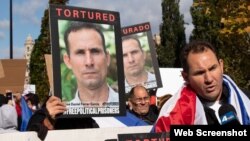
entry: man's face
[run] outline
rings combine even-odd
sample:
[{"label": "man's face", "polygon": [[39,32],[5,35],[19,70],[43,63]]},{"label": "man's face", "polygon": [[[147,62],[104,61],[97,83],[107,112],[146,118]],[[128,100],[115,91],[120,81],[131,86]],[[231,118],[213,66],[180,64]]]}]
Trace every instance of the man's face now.
[{"label": "man's face", "polygon": [[214,53],[209,49],[208,48],[205,52],[199,53],[193,53],[191,52],[188,56],[187,60],[189,67],[189,72],[187,75],[184,71],[183,74],[182,74],[184,78],[188,83],[194,89],[196,93],[206,100],[211,101],[219,100],[220,97],[222,92],[223,74],[223,62],[222,60],[218,61]]},{"label": "man's face", "polygon": [[127,39],[129,40],[124,40],[122,43],[123,52],[124,66],[125,77],[128,76],[136,76],[141,73],[142,73],[144,69],[145,61],[146,58],[144,53],[139,46],[139,45],[136,40],[132,39]]},{"label": "man's face", "polygon": [[145,89],[141,87],[137,87],[136,89],[135,87],[134,93],[134,97],[131,98],[129,102],[130,102],[130,106],[132,106],[132,108],[137,114],[142,115],[146,115],[149,111],[150,103],[150,99],[149,95],[146,90],[147,89]]},{"label": "man's face", "polygon": [[78,88],[82,88],[80,87],[91,89],[95,89],[99,87],[104,84],[106,80],[107,70],[108,67],[110,62],[110,58],[109,53],[105,54],[104,49],[102,42],[101,36],[95,30],[91,29],[82,29],[75,32],[71,32],[68,37],[69,47],[69,51],[70,55],[65,54],[64,57],[64,61],[68,68],[72,70],[77,80],[78,86]]}]

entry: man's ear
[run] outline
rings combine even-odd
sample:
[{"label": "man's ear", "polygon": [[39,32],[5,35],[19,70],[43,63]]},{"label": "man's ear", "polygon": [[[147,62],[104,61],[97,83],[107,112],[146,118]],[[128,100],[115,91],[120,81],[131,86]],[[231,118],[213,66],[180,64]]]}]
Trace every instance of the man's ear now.
[{"label": "man's ear", "polygon": [[130,98],[129,100],[128,98],[128,106],[131,111],[133,106],[133,105]]},{"label": "man's ear", "polygon": [[147,58],[147,57],[146,53],[143,49],[142,51],[143,55],[145,62]]},{"label": "man's ear", "polygon": [[219,59],[219,62],[222,73],[224,73],[224,63],[222,59]]},{"label": "man's ear", "polygon": [[67,53],[66,52],[63,56],[63,58],[64,62],[69,69],[71,69],[72,68],[70,63],[70,59]]},{"label": "man's ear", "polygon": [[182,71],[181,73],[183,78],[185,81],[186,82],[188,82],[188,74],[186,72]]},{"label": "man's ear", "polygon": [[109,51],[107,49],[106,53],[107,63],[108,68],[110,66],[111,58]]}]

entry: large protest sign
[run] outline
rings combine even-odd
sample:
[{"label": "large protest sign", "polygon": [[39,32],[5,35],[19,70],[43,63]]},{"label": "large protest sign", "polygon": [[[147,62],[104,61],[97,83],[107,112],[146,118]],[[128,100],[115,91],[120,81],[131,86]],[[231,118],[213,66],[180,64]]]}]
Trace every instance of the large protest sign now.
[{"label": "large protest sign", "polygon": [[5,93],[6,90],[10,90],[15,93],[18,92],[22,93],[24,88],[25,74],[26,68],[26,64],[27,60],[25,59],[2,59],[4,60],[0,60],[0,63],[2,66],[1,70],[2,69],[4,73],[4,76],[1,78],[0,76],[0,93]]},{"label": "large protest sign", "polygon": [[154,89],[160,87],[162,87],[162,83],[159,71],[158,61],[156,57],[155,45],[153,39],[151,31],[150,22],[145,22],[147,23],[136,24],[138,25],[133,25],[125,27],[122,28],[122,39],[123,59],[124,63],[125,81],[125,92],[128,93],[134,86],[139,84],[144,86],[148,89]]},{"label": "large protest sign", "polygon": [[71,117],[106,116],[125,115],[125,96],[123,65],[124,64],[117,61],[122,59],[122,52],[119,48],[121,45],[121,30],[119,13],[114,11],[108,11],[78,7],[55,5],[50,5],[49,11],[50,13],[50,25],[52,49],[54,95],[60,97],[67,105],[67,111],[60,117]]}]

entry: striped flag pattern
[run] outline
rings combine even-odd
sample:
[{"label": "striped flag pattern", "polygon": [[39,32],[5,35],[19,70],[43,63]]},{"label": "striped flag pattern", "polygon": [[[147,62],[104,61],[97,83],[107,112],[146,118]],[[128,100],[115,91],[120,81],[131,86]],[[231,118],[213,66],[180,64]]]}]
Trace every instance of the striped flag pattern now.
[{"label": "striped flag pattern", "polygon": [[[206,125],[207,123],[205,114],[204,109],[202,104],[192,89],[188,85],[184,84],[180,90],[170,99],[165,103],[161,110],[158,118],[156,122],[153,127],[152,132],[169,132],[170,130],[170,125]],[[223,83],[228,87],[229,91],[229,103],[235,107],[233,108],[235,108],[241,124],[246,125],[250,125],[250,119],[249,121],[250,113],[250,101],[248,97],[241,91],[229,76],[225,75],[223,77]]]}]

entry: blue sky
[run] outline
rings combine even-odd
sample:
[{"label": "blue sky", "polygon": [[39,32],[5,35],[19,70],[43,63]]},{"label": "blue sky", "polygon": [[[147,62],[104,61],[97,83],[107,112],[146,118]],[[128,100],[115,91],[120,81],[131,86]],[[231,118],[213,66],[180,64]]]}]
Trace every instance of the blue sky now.
[{"label": "blue sky", "polygon": [[[70,2],[68,5],[83,7],[116,11],[120,12],[121,26],[127,26],[141,23],[146,22],[150,22],[152,30],[152,34],[159,34],[159,26],[162,20],[161,0],[98,0],[70,0]],[[12,0],[13,22],[13,59],[23,58],[24,54],[24,43],[29,33],[33,39],[37,39],[40,33],[41,21],[42,16],[43,18],[44,11],[48,6],[48,0]],[[10,32],[9,19],[9,0],[1,0],[0,7],[0,59],[8,59],[10,56],[9,50],[10,42],[10,37],[9,30]],[[191,18],[189,14],[189,6],[192,2],[192,0],[181,0],[180,10],[184,15],[186,22],[191,22]],[[186,25],[186,31],[188,35],[192,29],[192,25]]]}]

